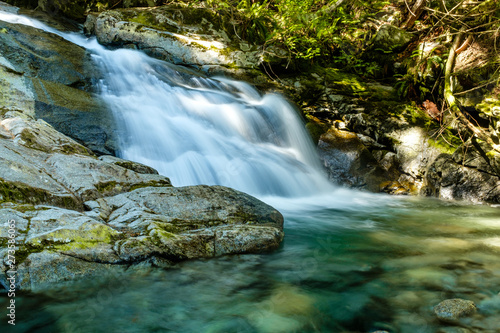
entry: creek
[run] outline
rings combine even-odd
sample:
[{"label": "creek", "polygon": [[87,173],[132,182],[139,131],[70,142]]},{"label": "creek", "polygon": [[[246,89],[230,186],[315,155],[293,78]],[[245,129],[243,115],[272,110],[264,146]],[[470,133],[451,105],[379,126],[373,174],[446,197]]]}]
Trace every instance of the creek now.
[{"label": "creek", "polygon": [[[149,57],[138,51],[121,49],[107,50],[92,39],[86,39],[78,34],[61,33],[31,19],[1,12],[0,20],[30,25],[55,33],[90,50],[104,73],[99,86],[121,129],[120,157],[149,165],[170,178],[175,186],[206,184],[225,185],[251,194],[276,207],[285,216],[285,238],[281,248],[272,253],[227,256],[218,259],[186,261],[165,270],[138,266],[127,269],[120,267],[99,278],[62,284],[42,293],[18,295],[17,300],[17,332],[341,332],[370,332],[378,329],[390,332],[437,332],[447,327],[435,319],[433,307],[446,298],[462,298],[474,301],[479,309],[477,314],[460,322],[462,327],[472,332],[497,332],[500,325],[500,259],[500,208],[420,198],[396,197],[359,192],[335,187],[328,182],[311,141],[296,109],[281,96],[274,94],[262,94],[247,84],[223,78],[207,78]],[[0,326],[3,333],[6,323],[2,319]],[[0,305],[4,308],[5,299],[0,298]]]}]

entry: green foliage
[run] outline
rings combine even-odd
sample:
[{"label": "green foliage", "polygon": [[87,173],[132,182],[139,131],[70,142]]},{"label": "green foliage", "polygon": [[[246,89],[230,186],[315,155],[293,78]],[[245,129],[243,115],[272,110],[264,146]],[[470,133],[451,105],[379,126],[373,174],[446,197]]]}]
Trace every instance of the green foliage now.
[{"label": "green foliage", "polygon": [[440,93],[441,89],[437,89],[443,84],[442,79],[442,73],[444,72],[446,55],[436,55],[437,47],[435,47],[429,51],[424,52],[424,50],[420,48],[413,51],[410,57],[403,61],[403,65],[407,73],[394,75],[396,82],[394,86],[398,94],[402,98],[409,98],[414,100],[423,101],[427,99],[434,99]]},{"label": "green foliage", "polygon": [[294,60],[312,62],[334,63],[352,72],[371,75],[381,70],[380,66],[373,62],[362,61],[359,52],[365,45],[368,39],[365,23],[390,2],[378,0],[374,1],[356,0],[226,0],[219,1],[207,0],[206,5],[219,11],[226,10],[231,12],[234,30],[241,39],[267,46],[276,45],[289,51],[290,59]]}]

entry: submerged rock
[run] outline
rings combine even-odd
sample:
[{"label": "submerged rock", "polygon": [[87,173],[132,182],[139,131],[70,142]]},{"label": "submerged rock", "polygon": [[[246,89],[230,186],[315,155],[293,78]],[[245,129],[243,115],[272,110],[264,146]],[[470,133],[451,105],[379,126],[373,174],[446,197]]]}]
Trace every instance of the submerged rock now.
[{"label": "submerged rock", "polygon": [[450,299],[443,301],[434,307],[434,312],[439,320],[446,322],[455,322],[459,319],[470,315],[477,311],[474,302],[468,300],[458,299]]}]

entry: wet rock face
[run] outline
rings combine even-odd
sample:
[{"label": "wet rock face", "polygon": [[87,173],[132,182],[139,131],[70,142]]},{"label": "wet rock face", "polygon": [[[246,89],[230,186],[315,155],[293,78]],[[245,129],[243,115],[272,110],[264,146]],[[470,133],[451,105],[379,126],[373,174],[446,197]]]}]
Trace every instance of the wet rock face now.
[{"label": "wet rock face", "polygon": [[93,85],[99,78],[100,74],[88,51],[57,36],[31,27],[8,23],[0,21],[0,47],[2,51],[0,58],[0,90],[2,94],[0,102],[4,109],[15,110],[21,110],[30,116],[43,119],[52,125],[59,131],[77,140],[98,154],[113,154],[116,149],[116,130],[112,116],[106,105],[96,93]]},{"label": "wet rock face", "polygon": [[330,128],[328,132],[324,134],[320,137],[318,145],[320,157],[329,174],[329,178],[340,185],[347,185],[348,187],[365,188],[374,192],[380,192],[383,188],[383,183],[391,178],[387,171],[382,168],[374,157],[368,150],[356,134],[351,132]]},{"label": "wet rock face", "polygon": [[498,168],[499,154],[495,153],[486,154],[484,145],[473,141],[465,144],[456,151],[453,155],[445,154],[440,155],[429,167],[425,179],[425,185],[422,190],[422,194],[435,196],[443,199],[462,200],[477,202],[500,203],[500,173]]}]

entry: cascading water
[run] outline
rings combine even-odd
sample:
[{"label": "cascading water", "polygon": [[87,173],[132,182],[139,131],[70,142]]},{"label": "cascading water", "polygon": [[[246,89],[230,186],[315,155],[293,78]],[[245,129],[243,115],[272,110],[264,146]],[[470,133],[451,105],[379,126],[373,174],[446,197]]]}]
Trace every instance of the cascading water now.
[{"label": "cascading water", "polygon": [[139,52],[127,50],[108,51],[99,49],[99,61],[107,74],[103,86],[103,95],[113,109],[119,124],[123,126],[127,135],[122,142],[121,157],[150,165],[171,178],[174,185],[216,184],[229,186],[256,195],[268,195],[291,196],[308,195],[323,190],[331,189],[323,174],[312,144],[294,108],[280,96],[272,94],[262,96],[247,84],[226,79],[211,79],[186,74],[160,61],[152,59]]},{"label": "cascading water", "polygon": [[62,33],[34,20],[10,14],[3,14],[0,19],[33,26],[59,35],[92,51],[95,59],[102,68],[103,78],[101,82],[102,96],[113,112],[119,127],[124,128],[125,137],[121,138],[120,157],[149,165],[170,178],[175,186],[204,184],[211,185],[226,185],[257,196],[270,195],[290,197],[305,196],[334,190],[324,175],[313,145],[294,107],[278,94],[262,95],[248,84],[223,78],[207,78],[191,73],[186,70],[149,57],[139,51],[123,49],[111,51],[101,46],[93,39],[88,40],[77,34]]}]

